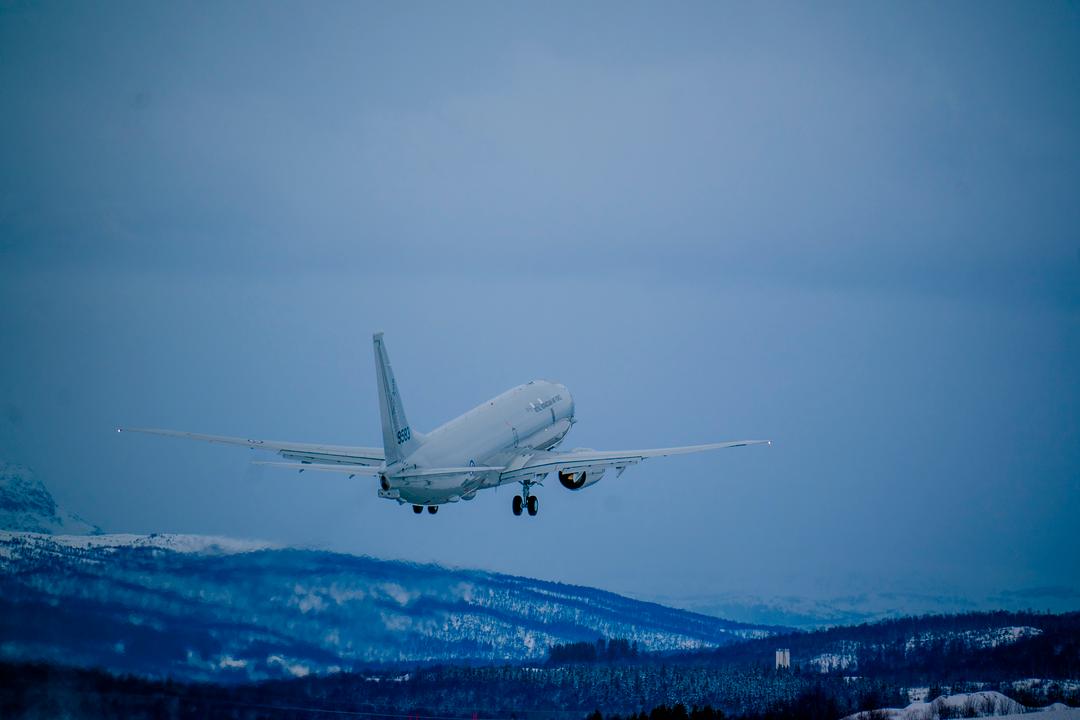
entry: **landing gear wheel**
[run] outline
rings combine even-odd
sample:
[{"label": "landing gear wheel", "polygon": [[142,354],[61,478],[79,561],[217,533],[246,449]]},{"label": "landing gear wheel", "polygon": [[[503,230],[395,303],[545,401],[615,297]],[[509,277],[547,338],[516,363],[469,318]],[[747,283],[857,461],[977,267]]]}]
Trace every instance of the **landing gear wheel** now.
[{"label": "landing gear wheel", "polygon": [[433,515],[437,513],[440,506],[436,505],[430,505],[428,506],[427,507],[428,513]]},{"label": "landing gear wheel", "polygon": [[421,514],[423,511],[423,506],[419,505],[413,505],[412,508],[414,513],[417,514]]},{"label": "landing gear wheel", "polygon": [[519,516],[522,514],[523,504],[523,500],[521,496],[514,496],[512,503],[512,508],[514,516]]},{"label": "landing gear wheel", "polygon": [[527,508],[529,516],[535,516],[538,511],[538,499],[535,495],[530,495],[527,500]]}]

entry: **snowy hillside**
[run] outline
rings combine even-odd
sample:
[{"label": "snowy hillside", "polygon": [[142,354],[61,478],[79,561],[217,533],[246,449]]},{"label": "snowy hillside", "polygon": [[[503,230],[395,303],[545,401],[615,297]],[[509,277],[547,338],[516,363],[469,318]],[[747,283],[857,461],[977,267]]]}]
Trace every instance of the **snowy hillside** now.
[{"label": "snowy hillside", "polygon": [[630,599],[599,590],[476,571],[451,570],[328,552],[271,547],[264,543],[180,535],[51,536],[39,533],[3,532],[0,543],[0,659],[41,659],[150,675],[241,680],[353,668],[372,663],[427,661],[489,661],[541,659],[551,644],[616,636],[636,642],[642,650],[672,650],[717,647],[739,638],[768,636],[770,627],[744,625]]},{"label": "snowy hillside", "polygon": [[927,652],[931,652],[936,648],[950,647],[954,649],[976,650],[991,649],[1014,644],[1024,639],[1037,637],[1043,634],[1043,629],[1030,626],[1009,625],[998,627],[984,627],[968,630],[947,630],[941,629],[915,632],[905,637],[902,643],[883,643],[879,641],[863,641],[847,639],[839,639],[826,644],[827,651],[813,655],[806,661],[809,667],[820,673],[859,671],[859,656],[873,658],[884,649],[901,650],[902,656],[911,657]]},{"label": "snowy hillside", "polygon": [[1028,626],[1008,626],[999,628],[971,630],[961,632],[947,633],[924,632],[908,638],[905,648],[908,652],[943,641],[955,641],[972,648],[992,648],[1015,643],[1025,638],[1036,637],[1044,632],[1039,628]]},{"label": "snowy hillside", "polygon": [[942,696],[927,702],[914,702],[902,709],[890,708],[872,711],[865,711],[849,716],[843,720],[934,720],[938,718],[977,717],[1019,718],[1023,715],[1030,718],[1032,713],[1047,712],[1046,720],[1080,720],[1080,709],[1068,707],[1062,704],[1056,704],[1046,708],[1036,709],[1029,709],[999,692],[987,691],[973,693]]},{"label": "snowy hillside", "polygon": [[0,529],[46,533],[84,534],[101,532],[99,528],[58,506],[51,494],[27,466],[0,462]]}]

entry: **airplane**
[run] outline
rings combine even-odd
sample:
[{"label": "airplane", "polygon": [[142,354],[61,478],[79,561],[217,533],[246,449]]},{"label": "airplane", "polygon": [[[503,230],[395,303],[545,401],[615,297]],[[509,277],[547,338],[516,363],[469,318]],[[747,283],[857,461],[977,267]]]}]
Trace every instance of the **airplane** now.
[{"label": "airplane", "polygon": [[538,499],[531,489],[555,472],[561,485],[574,492],[596,484],[610,469],[620,476],[627,467],[650,458],[761,444],[772,444],[767,440],[743,440],[667,448],[609,451],[580,448],[564,452],[555,450],[576,421],[573,397],[565,385],[540,379],[514,387],[426,434],[411,429],[381,331],[372,335],[383,440],[382,447],[345,446],[250,439],[150,428],[117,428],[118,432],[134,432],[169,436],[271,451],[292,462],[259,461],[255,464],[347,474],[350,478],[361,475],[378,477],[378,497],[412,505],[415,514],[436,513],[441,505],[474,499],[478,491],[513,483],[521,484],[521,494],[513,496],[512,511],[515,516],[538,514]]}]

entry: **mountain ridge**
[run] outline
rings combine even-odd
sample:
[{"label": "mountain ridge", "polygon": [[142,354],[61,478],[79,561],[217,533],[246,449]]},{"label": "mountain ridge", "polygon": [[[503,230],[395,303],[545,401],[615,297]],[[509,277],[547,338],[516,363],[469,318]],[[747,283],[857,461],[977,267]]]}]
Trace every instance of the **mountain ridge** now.
[{"label": "mountain ridge", "polygon": [[185,535],[123,535],[69,536],[0,531],[1,659],[64,661],[127,672],[194,679],[230,677],[241,680],[335,671],[372,665],[422,662],[517,662],[543,659],[552,644],[622,636],[646,651],[681,651],[716,647],[745,638],[769,636],[779,628],[743,624],[631,599],[607,591],[478,570],[462,570],[325,551],[273,546],[265,543]]},{"label": "mountain ridge", "polygon": [[1022,611],[1036,609],[1057,614],[1080,610],[1080,591],[1067,586],[986,592],[964,591],[956,588],[942,589],[938,592],[906,590],[902,583],[881,580],[879,586],[842,594],[820,594],[816,597],[726,592],[704,595],[683,596],[661,595],[646,597],[634,595],[670,606],[747,623],[784,626],[808,630],[873,622],[914,615],[937,614],[953,614],[999,610]]},{"label": "mountain ridge", "polygon": [[620,636],[637,643],[643,651],[681,651],[714,647],[746,637],[766,637],[776,628],[732,622],[596,589],[480,570],[460,569],[224,537],[183,534],[110,534],[62,509],[28,467],[3,463],[0,480],[0,558],[0,660],[64,662],[125,672],[192,679],[247,680],[397,663],[525,661],[542,659],[552,644]]},{"label": "mountain ridge", "polygon": [[0,528],[8,530],[45,533],[90,534],[101,534],[101,528],[68,511],[59,505],[45,486],[28,466],[15,463],[0,461]]}]

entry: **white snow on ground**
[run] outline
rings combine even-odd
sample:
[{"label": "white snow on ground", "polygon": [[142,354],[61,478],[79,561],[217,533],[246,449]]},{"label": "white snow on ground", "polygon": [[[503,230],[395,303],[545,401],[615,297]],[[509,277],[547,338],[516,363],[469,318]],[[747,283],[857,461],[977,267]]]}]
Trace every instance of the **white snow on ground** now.
[{"label": "white snow on ground", "polygon": [[56,535],[28,532],[0,531],[0,555],[10,558],[17,545],[23,545],[35,550],[46,551],[65,548],[78,549],[104,549],[128,547],[152,548],[185,553],[220,555],[242,553],[281,547],[272,543],[255,540],[246,540],[224,537],[181,534],[156,534],[148,535],[126,534],[78,535]]},{"label": "white snow on ground", "polygon": [[1071,708],[1059,703],[1048,707],[1029,710],[1024,714],[1011,714],[997,717],[996,720],[1034,720],[1034,715],[1043,712],[1050,713],[1043,720],[1080,720],[1080,708]]},{"label": "white snow on ground", "polygon": [[1032,713],[1044,712],[1053,713],[1046,720],[1080,720],[1080,708],[1073,708],[1057,703],[1045,708],[1028,709],[1004,695],[995,691],[985,691],[967,694],[959,694],[939,697],[930,702],[914,702],[902,709],[891,708],[857,713],[849,716],[843,720],[864,720],[886,717],[890,720],[933,720],[943,717],[977,717],[1018,718],[1025,717],[1030,720]]}]

